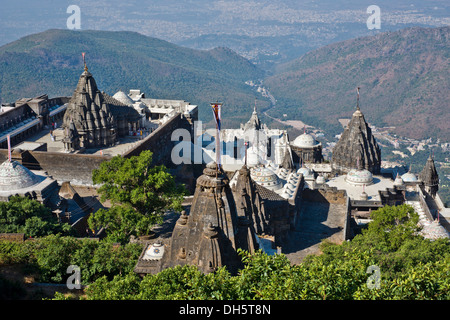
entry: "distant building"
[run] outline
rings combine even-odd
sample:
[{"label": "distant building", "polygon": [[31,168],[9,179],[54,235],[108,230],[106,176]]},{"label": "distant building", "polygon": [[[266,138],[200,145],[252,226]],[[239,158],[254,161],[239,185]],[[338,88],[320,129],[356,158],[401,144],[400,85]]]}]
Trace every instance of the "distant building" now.
[{"label": "distant building", "polygon": [[126,136],[132,127],[135,131],[139,126],[140,115],[133,109],[103,92],[100,92],[92,75],[85,66],[85,70],[81,75],[74,93],[68,104],[67,109],[64,116],[62,128],[64,129],[64,147],[66,151],[73,151],[83,148],[85,149],[103,146],[112,146],[116,144],[119,136]]},{"label": "distant building", "polygon": [[[152,150],[154,165],[164,164],[183,183],[192,188],[194,181],[193,168],[171,164],[171,152],[174,144],[171,140],[171,133],[178,128],[183,128],[191,131],[198,114],[197,106],[181,101],[167,100],[180,106],[167,112],[167,108],[155,106],[151,111],[141,102],[132,100],[133,104],[124,103],[124,95],[117,94],[115,98],[99,90],[92,74],[86,68],[80,76],[72,97],[61,97],[49,98],[46,94],[33,98],[22,98],[13,103],[3,104],[0,113],[0,163],[4,163],[0,169],[0,200],[8,201],[9,197],[16,194],[36,199],[52,209],[61,219],[77,226],[84,225],[88,214],[97,210],[102,205],[95,199],[89,199],[85,202],[76,190],[95,190],[92,180],[92,170],[99,168],[100,164],[116,155],[127,157],[139,155],[142,150]],[[134,98],[138,100],[146,96],[142,93],[134,91]],[[8,158],[8,135],[11,143],[12,159]],[[152,119],[151,112],[156,113],[161,108],[161,114]],[[65,195],[58,195],[63,187]],[[79,231],[84,233],[86,228],[80,227]]]},{"label": "distant building", "polygon": [[292,142],[291,142],[290,146],[293,152],[294,158],[294,162],[301,167],[303,163],[323,163],[322,146],[320,142],[316,141],[314,137],[310,134],[305,132],[300,135]]}]

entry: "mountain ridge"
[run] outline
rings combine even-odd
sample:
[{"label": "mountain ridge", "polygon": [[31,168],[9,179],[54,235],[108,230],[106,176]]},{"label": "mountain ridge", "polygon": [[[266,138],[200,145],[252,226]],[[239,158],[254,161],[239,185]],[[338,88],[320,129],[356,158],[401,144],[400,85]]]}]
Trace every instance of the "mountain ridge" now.
[{"label": "mountain ridge", "polygon": [[312,51],[295,60],[278,67],[275,75],[265,79],[265,84],[277,100],[279,108],[291,118],[296,118],[319,127],[331,127],[337,134],[343,129],[338,122],[338,118],[349,118],[356,107],[356,88],[361,87],[361,108],[367,119],[378,126],[395,126],[395,134],[420,139],[431,137],[450,141],[450,78],[450,27],[428,28],[415,27],[335,43]]},{"label": "mountain ridge", "polygon": [[[248,80],[264,78],[264,72],[230,49],[219,47],[209,50],[197,50],[183,47],[155,38],[148,37],[132,31],[105,31],[89,30],[77,31],[57,29],[50,29],[43,32],[27,36],[0,47],[0,96],[3,102],[11,102],[23,97],[30,97],[46,93],[52,96],[72,94],[83,68],[81,53],[86,51],[86,61],[101,90],[113,94],[119,90],[140,89],[149,97],[164,99],[180,99],[199,105],[199,115],[207,121],[211,120],[209,102],[220,100],[229,107],[223,113],[235,115],[241,108],[252,104],[256,93],[244,83]],[[240,121],[251,115],[251,108],[247,107],[239,114],[243,117]],[[235,120],[230,117],[229,121]]]}]

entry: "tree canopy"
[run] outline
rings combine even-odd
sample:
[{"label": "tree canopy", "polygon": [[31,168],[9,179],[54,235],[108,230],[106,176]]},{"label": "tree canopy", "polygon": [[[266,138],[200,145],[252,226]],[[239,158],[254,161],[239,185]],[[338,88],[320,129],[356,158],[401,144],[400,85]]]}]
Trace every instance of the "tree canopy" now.
[{"label": "tree canopy", "polygon": [[[132,273],[122,276],[117,276],[111,281],[101,277],[86,289],[87,299],[203,299],[270,299],[274,300],[311,299],[384,299],[432,299],[445,300],[450,298],[450,239],[428,240],[416,233],[419,229],[417,214],[408,205],[394,207],[387,206],[372,213],[373,220],[362,234],[356,236],[353,240],[338,244],[322,242],[320,255],[309,255],[300,265],[292,265],[285,255],[279,254],[271,256],[260,251],[254,254],[243,251],[239,251],[245,267],[234,277],[224,267],[213,273],[204,275],[194,266],[182,266],[166,269],[155,275],[147,275],[142,279]],[[373,286],[376,274],[379,280],[379,286]],[[379,274],[371,271],[378,268]]]},{"label": "tree canopy", "polygon": [[26,237],[39,237],[55,233],[71,234],[71,227],[66,223],[59,223],[57,219],[53,214],[50,209],[46,207],[42,204],[35,200],[30,199],[26,197],[14,196],[6,202],[0,202],[0,233],[24,233]]},{"label": "tree canopy", "polygon": [[93,183],[101,185],[98,190],[102,201],[109,200],[113,206],[108,210],[100,209],[89,218],[89,226],[93,229],[106,226],[108,236],[120,242],[126,241],[130,235],[147,235],[153,225],[162,221],[162,214],[167,210],[180,211],[183,198],[188,193],[183,185],[177,185],[174,178],[165,166],[152,166],[152,151],[146,150],[139,155],[128,158],[117,156],[108,161],[102,162],[99,168],[93,171]]},{"label": "tree canopy", "polygon": [[[132,243],[118,246],[106,239],[99,241],[83,240],[57,235],[51,235],[22,243],[0,242],[0,264],[19,264],[32,266],[40,281],[63,283],[68,276],[66,270],[69,265],[80,266],[82,284],[86,286],[82,299],[97,300],[195,299],[258,300],[293,300],[297,299],[314,300],[334,299],[353,300],[425,299],[450,300],[450,239],[429,240],[424,238],[416,231],[420,229],[416,222],[416,215],[409,206],[388,207],[375,211],[367,229],[350,241],[339,244],[325,242],[321,244],[321,255],[309,255],[301,264],[293,265],[284,254],[267,255],[261,251],[251,254],[246,251],[239,251],[244,267],[234,276],[224,267],[205,275],[195,266],[187,265],[168,268],[154,275],[150,274],[142,277],[132,272],[143,246]],[[373,286],[375,273],[371,267],[378,268],[379,286]],[[72,298],[58,293],[54,299],[67,299]],[[11,284],[6,284],[7,290],[15,290]]]}]

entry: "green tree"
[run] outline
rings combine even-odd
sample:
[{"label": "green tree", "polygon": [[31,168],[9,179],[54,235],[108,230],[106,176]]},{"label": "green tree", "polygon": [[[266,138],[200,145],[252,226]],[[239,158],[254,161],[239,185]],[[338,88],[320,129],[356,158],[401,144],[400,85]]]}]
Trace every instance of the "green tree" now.
[{"label": "green tree", "polygon": [[65,279],[67,278],[67,269],[71,264],[71,257],[74,252],[80,248],[81,244],[77,239],[70,237],[63,237],[59,235],[51,235],[39,240],[35,248],[36,263],[39,269],[40,277],[40,281],[45,282],[61,283]]},{"label": "green tree", "polygon": [[6,202],[0,202],[0,232],[11,233],[24,233],[26,237],[41,237],[46,235],[59,233],[67,235],[73,233],[70,227],[67,223],[59,223],[56,217],[52,214],[51,210],[35,200],[30,199],[26,197],[14,196]]},{"label": "green tree", "polygon": [[110,200],[113,206],[110,210],[100,210],[89,218],[89,225],[93,230],[102,227],[107,227],[108,236],[116,241],[124,242],[131,235],[144,235],[148,233],[152,225],[162,222],[162,214],[169,209],[180,211],[183,198],[188,193],[184,186],[176,184],[174,177],[170,174],[165,166],[152,166],[152,151],[145,150],[140,155],[127,158],[117,156],[108,161],[101,164],[99,169],[93,170],[93,183],[102,185],[98,190],[102,201]]},{"label": "green tree", "polygon": [[394,251],[398,249],[406,239],[411,239],[420,230],[419,221],[419,216],[410,205],[403,204],[399,206],[387,206],[380,208],[372,213],[371,216],[372,221],[368,225],[367,229],[363,230],[364,240],[369,241],[375,247],[384,251]]},{"label": "green tree", "polygon": [[122,275],[127,274],[132,271],[142,250],[142,245],[138,243],[129,243],[125,245],[118,245],[104,240],[100,241],[96,241],[88,239],[79,239],[58,234],[39,238],[32,241],[18,242],[0,241],[0,265],[5,265],[18,264],[25,266],[25,271],[34,273],[38,275],[38,280],[44,282],[61,283],[65,281],[69,275],[67,273],[67,268],[71,265],[75,265],[80,268],[82,284],[89,284],[102,277],[112,280],[115,275]]}]

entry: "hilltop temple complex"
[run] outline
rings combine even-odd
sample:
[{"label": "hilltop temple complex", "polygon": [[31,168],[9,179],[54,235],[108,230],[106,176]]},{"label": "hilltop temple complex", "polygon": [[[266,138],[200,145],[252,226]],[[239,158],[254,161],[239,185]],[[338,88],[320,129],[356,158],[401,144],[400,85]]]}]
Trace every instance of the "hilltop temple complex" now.
[{"label": "hilltop temple complex", "polygon": [[[99,200],[92,182],[92,170],[97,169],[101,163],[117,155],[129,157],[148,149],[154,151],[153,164],[165,164],[178,179],[193,190],[194,186],[193,168],[171,165],[170,158],[172,148],[171,133],[178,128],[185,128],[191,131],[193,122],[197,120],[198,114],[197,106],[181,100],[146,99],[144,94],[137,90],[130,90],[129,96],[120,91],[112,96],[98,89],[96,81],[85,65],[72,96],[49,98],[46,94],[33,98],[22,98],[13,103],[2,105],[0,116],[0,185],[0,201],[7,201],[13,195],[26,196],[39,201],[50,208],[63,221],[67,221],[83,235],[89,214],[103,207]],[[12,147],[8,151],[8,138]]]},{"label": "hilltop temple complex", "polygon": [[[187,264],[197,265],[205,273],[212,272],[223,265],[233,272],[237,267],[236,252],[238,248],[254,251],[259,248],[268,253],[283,253],[294,263],[300,263],[306,255],[318,253],[320,242],[325,239],[337,243],[352,239],[370,219],[371,212],[386,205],[410,204],[418,214],[423,236],[430,239],[449,237],[449,233],[439,221],[440,211],[444,209],[437,192],[438,176],[431,155],[419,176],[407,171],[401,176],[396,168],[388,170],[382,168],[380,149],[360,108],[358,91],[357,108],[335,147],[331,163],[324,163],[320,143],[311,135],[305,132],[290,142],[286,131],[269,129],[260,120],[255,108],[248,122],[241,125],[240,129],[223,129],[220,137],[226,142],[230,142],[233,149],[221,159],[223,169],[217,179],[214,175],[215,162],[210,163],[198,179],[189,214],[183,212],[170,235],[147,241],[134,271],[140,274],[155,273],[166,267]],[[214,158],[210,150],[204,150],[209,154]],[[238,143],[243,138],[246,143]],[[245,150],[240,153],[239,146]]]},{"label": "hilltop temple complex", "polygon": [[[355,110],[332,152],[331,161],[324,161],[321,142],[305,131],[291,140],[286,130],[268,128],[261,120],[255,107],[249,120],[238,128],[222,128],[217,136],[204,130],[201,137],[210,142],[219,139],[220,165],[215,162],[217,150],[205,144],[197,145],[193,124],[198,120],[198,107],[185,101],[148,98],[138,89],[131,89],[127,95],[123,90],[111,95],[99,90],[93,74],[85,67],[71,96],[50,98],[46,95],[20,99],[1,108],[0,124],[0,201],[8,201],[13,194],[30,197],[51,208],[61,221],[69,221],[82,235],[87,217],[104,205],[95,198],[95,187],[92,182],[92,171],[114,156],[132,157],[147,149],[153,152],[153,164],[167,166],[178,182],[186,184],[192,195],[186,198],[185,210],[181,214],[167,213],[170,218],[161,226],[156,227],[152,237],[132,240],[141,242],[144,248],[134,270],[139,274],[157,273],[165,268],[191,263],[207,274],[225,265],[234,274],[240,267],[239,248],[251,252],[261,249],[269,254],[284,253],[292,263],[300,263],[306,255],[319,253],[319,243],[324,239],[338,244],[353,238],[370,220],[372,211],[387,205],[410,204],[419,215],[422,236],[432,239],[449,236],[448,223],[443,214],[446,210],[439,196],[439,179],[432,155],[419,174],[382,166],[381,151],[359,105],[359,91]],[[201,149],[203,163],[174,163],[172,156],[173,149],[183,143]],[[192,134],[190,141],[172,141],[172,132],[181,128]]]}]

